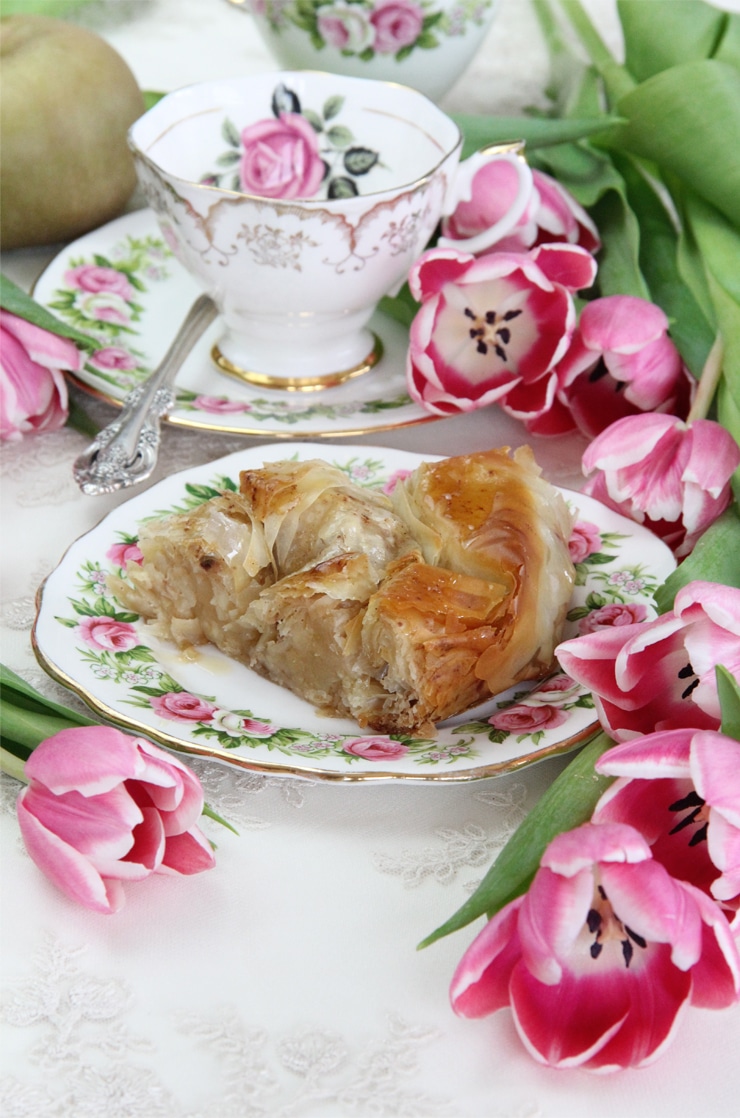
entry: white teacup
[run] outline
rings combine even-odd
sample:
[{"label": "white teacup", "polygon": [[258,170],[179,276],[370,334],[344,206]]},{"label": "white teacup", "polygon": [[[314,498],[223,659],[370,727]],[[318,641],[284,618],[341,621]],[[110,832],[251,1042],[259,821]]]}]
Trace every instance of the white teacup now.
[{"label": "white teacup", "polygon": [[[378,361],[383,343],[366,328],[380,298],[400,287],[452,200],[461,144],[460,132],[454,122],[418,91],[377,81],[306,72],[283,72],[197,84],[167,95],[131,127],[129,138],[141,186],[175,255],[217,303],[225,331],[212,352],[219,369],[266,388],[312,389],[330,386],[366,371]],[[523,194],[529,170],[521,159]]]}]

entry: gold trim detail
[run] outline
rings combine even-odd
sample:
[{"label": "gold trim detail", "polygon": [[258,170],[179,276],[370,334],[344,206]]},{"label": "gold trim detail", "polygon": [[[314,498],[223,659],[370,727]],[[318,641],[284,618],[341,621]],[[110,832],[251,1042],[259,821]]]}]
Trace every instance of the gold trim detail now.
[{"label": "gold trim detail", "polygon": [[379,362],[383,355],[383,343],[379,336],[373,332],[373,348],[361,362],[351,368],[317,376],[302,377],[278,376],[241,368],[224,356],[218,346],[214,344],[211,350],[211,358],[220,371],[249,384],[264,389],[275,389],[293,392],[309,392],[335,387],[360,376],[369,371]]}]

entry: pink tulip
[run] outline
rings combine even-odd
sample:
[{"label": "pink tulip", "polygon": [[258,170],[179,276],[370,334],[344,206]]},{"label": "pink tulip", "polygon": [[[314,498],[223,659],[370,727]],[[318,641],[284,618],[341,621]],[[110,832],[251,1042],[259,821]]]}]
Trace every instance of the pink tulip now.
[{"label": "pink tulip", "polygon": [[740,742],[717,732],[685,728],[650,734],[610,748],[596,763],[596,771],[620,778],[605,792],[594,811],[593,822],[624,822],[637,828],[651,846],[653,857],[674,876],[693,884],[734,911],[740,908]]},{"label": "pink tulip", "polygon": [[[601,248],[598,232],[591,219],[569,192],[550,176],[533,169],[531,192],[521,217],[488,251],[523,252],[544,243],[567,243],[579,245],[592,254]],[[465,239],[482,233],[504,219],[517,196],[519,181],[510,164],[503,160],[493,159],[481,166],[472,179],[469,198],[458,203],[453,214],[443,220],[442,235],[451,240]]]},{"label": "pink tulip", "polygon": [[559,1068],[579,1066],[600,1071],[642,1066],[654,1060],[672,1039],[683,1008],[689,1004],[718,1009],[735,1003],[740,992],[740,960],[730,927],[717,905],[691,884],[674,879],[651,855],[650,848],[638,831],[626,824],[587,824],[556,837],[548,846],[528,893],[505,906],[484,928],[462,958],[451,984],[452,1006],[459,1015],[479,1018],[511,1005],[516,1030],[529,1052],[540,1062]]},{"label": "pink tulip", "polygon": [[409,279],[412,294],[422,305],[411,325],[407,375],[410,396],[430,411],[442,415],[473,410],[504,398],[517,407],[520,393],[531,411],[550,405],[555,386],[554,367],[566,350],[576,321],[572,292],[593,283],[596,262],[585,250],[571,245],[546,245],[527,253],[494,253],[477,258],[448,249],[430,250],[412,267]]},{"label": "pink tulip", "polygon": [[674,344],[668,336],[668,319],[660,307],[634,296],[613,295],[588,302],[582,312],[569,349],[558,367],[558,396],[572,414],[579,429],[591,439],[621,417],[648,412],[669,413],[683,419],[687,418],[696,383],[684,365]]},{"label": "pink tulip", "polygon": [[82,362],[80,353],[72,342],[49,332],[7,311],[0,309],[0,438],[14,442],[21,441],[25,435],[61,428],[66,421],[68,412],[68,393],[62,370],[78,372]]},{"label": "pink tulip", "polygon": [[594,474],[582,490],[620,513],[652,529],[680,558],[690,553],[698,539],[731,502],[731,475],[740,463],[740,449],[726,429],[714,421],[698,419],[688,425],[673,416],[653,414],[626,417],[614,423],[590,443],[582,459],[584,474]]},{"label": "pink tulip", "polygon": [[114,913],[124,902],[123,882],[141,880],[153,873],[194,874],[215,865],[211,846],[196,824],[203,809],[203,792],[195,775],[172,755],[140,738],[134,738],[108,726],[94,726],[63,730],[37,745],[24,766],[29,785],[19,795],[18,816],[21,832],[30,855],[45,875],[70,898],[100,913]]},{"label": "pink tulip", "polygon": [[740,679],[740,590],[728,586],[696,580],[681,589],[676,595],[673,610],[651,621],[605,628],[561,643],[555,651],[563,670],[593,693],[600,722],[608,734],[619,741],[661,730],[685,728],[719,730],[721,715],[715,675],[715,666],[721,664],[734,676]]}]

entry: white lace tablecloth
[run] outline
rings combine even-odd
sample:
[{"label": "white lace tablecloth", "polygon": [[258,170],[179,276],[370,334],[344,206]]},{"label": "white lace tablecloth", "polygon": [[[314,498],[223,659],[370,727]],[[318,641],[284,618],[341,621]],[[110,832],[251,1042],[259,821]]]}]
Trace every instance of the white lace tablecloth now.
[{"label": "white lace tablecloth", "polygon": [[[195,761],[210,803],[238,829],[238,836],[207,822],[207,831],[218,845],[216,870],[187,880],[158,877],[128,888],[126,908],[111,918],[78,909],[45,881],[23,850],[13,808],[18,785],[6,776],[1,784],[2,914],[2,1022],[0,1110],[5,1118],[264,1118],[346,1118],[357,1115],[488,1118],[670,1118],[689,1112],[719,1118],[740,1114],[740,1011],[689,1011],[673,1047],[651,1068],[602,1078],[578,1071],[558,1072],[537,1066],[518,1044],[508,1012],[477,1023],[456,1018],[447,1004],[450,977],[477,925],[418,953],[415,945],[467,898],[504,842],[563,764],[554,760],[503,778],[464,784],[332,784],[243,772]],[[71,478],[71,463],[87,439],[68,429],[2,448],[2,661],[49,695],[71,701],[37,666],[29,641],[36,589],[70,543],[128,495],[92,499],[80,495]],[[274,68],[248,18],[220,0],[111,0],[88,16],[126,58],[144,89],[167,89],[206,78]],[[542,100],[547,61],[528,0],[501,0],[500,13],[475,64],[443,103],[448,109],[512,113]],[[422,452],[455,453],[526,440],[518,424],[493,410],[356,440]],[[248,445],[247,440],[169,429],[156,477]],[[567,487],[580,484],[580,439],[541,443],[534,448],[550,479]],[[28,287],[55,249],[4,254],[1,270]],[[619,44],[613,0],[590,0],[606,41]],[[112,412],[94,403],[95,418],[106,420]]]}]

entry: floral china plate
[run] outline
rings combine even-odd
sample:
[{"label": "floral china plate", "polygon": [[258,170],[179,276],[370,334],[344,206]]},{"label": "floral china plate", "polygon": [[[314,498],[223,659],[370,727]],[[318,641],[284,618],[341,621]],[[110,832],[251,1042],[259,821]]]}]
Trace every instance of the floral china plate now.
[{"label": "floral china plate", "polygon": [[[99,346],[74,379],[84,389],[112,403],[121,404],[131,389],[146,379],[164,355],[188,309],[202,291],[169,250],[152,210],[144,209],[120,217],[65,247],[40,276],[34,288],[33,297],[65,322],[94,337]],[[439,419],[411,400],[406,389],[405,364],[409,332],[383,312],[376,312],[368,327],[382,338],[383,355],[371,371],[340,386],[304,393],[257,388],[218,370],[210,355],[221,328],[218,321],[203,335],[184,363],[177,379],[175,407],[166,419],[174,425],[224,433],[275,438],[334,437],[360,435]]]},{"label": "floral china plate", "polygon": [[[319,716],[310,705],[207,645],[193,659],[185,658],[172,644],[154,639],[147,625],[117,601],[105,584],[108,573],[119,574],[127,559],[136,559],[139,524],[148,519],[193,507],[226,488],[237,488],[239,471],[271,461],[323,457],[346,472],[353,482],[388,491],[398,476],[415,469],[424,458],[416,454],[383,448],[280,443],[253,447],[171,476],[124,503],[72,546],[41,589],[33,639],[36,656],[49,673],[79,695],[101,717],[173,748],[247,769],[342,781],[385,779],[460,781],[498,775],[570,750],[592,734],[597,725],[592,695],[559,671],[539,685],[523,684],[439,726],[435,739],[363,733],[353,721]],[[581,493],[561,491],[577,515],[571,545],[577,576],[565,634],[568,638],[601,626],[655,617],[652,595],[676,565],[671,553],[657,537]]]}]

